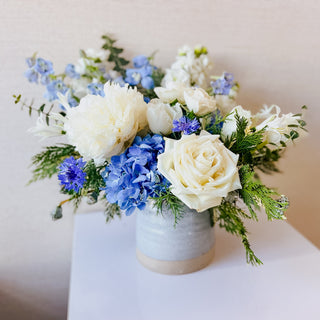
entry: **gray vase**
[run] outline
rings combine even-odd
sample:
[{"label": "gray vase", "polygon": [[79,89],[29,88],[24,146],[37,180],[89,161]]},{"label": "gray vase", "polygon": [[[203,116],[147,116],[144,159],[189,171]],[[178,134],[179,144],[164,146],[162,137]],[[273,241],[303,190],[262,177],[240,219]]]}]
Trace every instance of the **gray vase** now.
[{"label": "gray vase", "polygon": [[162,214],[157,214],[156,210],[150,202],[144,211],[137,211],[136,228],[136,243],[137,257],[141,264],[153,271],[166,274],[183,274],[193,272],[201,269],[207,266],[212,260],[214,253],[214,230],[210,225],[210,216],[208,210],[201,213],[184,206],[184,212],[183,216],[175,226],[174,215],[167,208],[163,208]]}]

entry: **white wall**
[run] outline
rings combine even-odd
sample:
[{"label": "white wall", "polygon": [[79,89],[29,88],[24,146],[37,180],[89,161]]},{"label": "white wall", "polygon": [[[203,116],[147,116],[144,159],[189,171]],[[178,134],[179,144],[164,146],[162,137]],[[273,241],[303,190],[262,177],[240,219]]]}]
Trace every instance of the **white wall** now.
[{"label": "white wall", "polygon": [[48,213],[61,198],[56,181],[48,181],[25,187],[30,175],[28,167],[32,155],[40,150],[38,139],[25,132],[35,121],[13,104],[12,93],[23,93],[25,97],[41,96],[41,89],[28,83],[22,75],[26,67],[24,58],[36,51],[42,56],[54,61],[56,70],[62,69],[65,64],[77,60],[78,48],[100,47],[100,34],[111,32],[120,40],[119,44],[127,48],[127,56],[132,57],[137,54],[148,54],[159,48],[156,63],[167,66],[173,58],[178,47],[184,44],[205,44],[214,58],[217,74],[224,70],[233,72],[241,85],[240,103],[247,107],[259,108],[263,103],[280,105],[285,112],[296,111],[304,104],[309,106],[307,118],[311,135],[295,147],[290,149],[281,164],[284,174],[267,179],[271,185],[279,186],[281,192],[290,195],[292,205],[288,213],[289,221],[310,240],[320,246],[319,184],[320,174],[319,122],[320,118],[319,96],[320,52],[319,34],[320,26],[320,2],[316,0],[257,1],[205,0],[192,1],[180,0],[140,0],[134,1],[98,0],[92,1],[0,0],[0,106],[1,110],[0,147],[1,156],[0,215],[0,319],[64,319],[66,315],[73,221],[71,209],[65,211],[62,221],[52,222]]}]

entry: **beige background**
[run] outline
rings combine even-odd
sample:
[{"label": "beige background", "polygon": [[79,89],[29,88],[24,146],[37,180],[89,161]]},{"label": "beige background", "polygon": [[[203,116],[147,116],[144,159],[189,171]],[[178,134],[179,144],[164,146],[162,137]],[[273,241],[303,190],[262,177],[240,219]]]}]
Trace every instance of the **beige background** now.
[{"label": "beige background", "polygon": [[266,179],[271,185],[278,186],[281,192],[290,196],[292,206],[288,213],[289,222],[315,244],[320,247],[319,183],[320,175],[319,121],[320,117],[319,97],[320,51],[319,35],[320,27],[320,2],[316,0],[293,1],[223,0],[173,1],[163,0],[115,1],[89,0],[65,1],[23,0],[0,0],[0,99],[1,116],[0,141],[1,146],[0,227],[0,319],[66,319],[73,220],[71,209],[66,210],[64,219],[55,223],[51,221],[48,213],[61,198],[56,181],[48,181],[25,187],[30,175],[28,167],[32,155],[41,149],[38,140],[25,132],[33,124],[35,119],[29,119],[27,112],[21,112],[13,103],[12,94],[21,92],[26,97],[41,96],[42,89],[30,84],[21,76],[26,68],[24,59],[35,51],[53,61],[56,70],[61,70],[67,62],[75,62],[78,56],[78,48],[100,47],[100,34],[111,31],[119,40],[119,44],[127,48],[127,58],[138,54],[148,54],[159,48],[156,63],[165,67],[171,62],[178,47],[184,44],[206,44],[214,60],[217,74],[223,71],[233,72],[241,85],[239,101],[244,106],[258,109],[264,103],[276,103],[286,112],[298,112],[303,103],[309,106],[307,117],[310,132],[310,136],[288,151],[281,165],[285,174]]}]

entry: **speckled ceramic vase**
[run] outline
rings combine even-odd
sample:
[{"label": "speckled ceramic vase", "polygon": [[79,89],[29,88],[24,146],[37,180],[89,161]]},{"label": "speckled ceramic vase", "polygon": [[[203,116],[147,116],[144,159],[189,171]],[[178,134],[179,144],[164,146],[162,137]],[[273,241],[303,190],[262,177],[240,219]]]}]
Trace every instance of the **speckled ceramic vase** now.
[{"label": "speckled ceramic vase", "polygon": [[214,252],[214,230],[210,225],[210,217],[208,211],[200,213],[185,206],[183,217],[174,226],[174,216],[168,209],[164,209],[162,214],[157,214],[156,210],[150,203],[144,211],[137,212],[136,229],[136,247],[137,257],[140,263],[147,268],[158,273],[169,274],[184,274],[197,271],[209,265],[213,258]]}]

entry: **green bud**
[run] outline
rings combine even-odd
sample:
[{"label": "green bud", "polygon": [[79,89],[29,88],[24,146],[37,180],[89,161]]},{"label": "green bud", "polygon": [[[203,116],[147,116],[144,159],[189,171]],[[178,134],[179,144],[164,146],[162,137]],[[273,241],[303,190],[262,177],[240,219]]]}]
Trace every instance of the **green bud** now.
[{"label": "green bud", "polygon": [[63,216],[62,211],[62,207],[60,206],[58,206],[55,208],[56,209],[51,212],[52,220],[54,220],[54,221],[62,218]]}]

